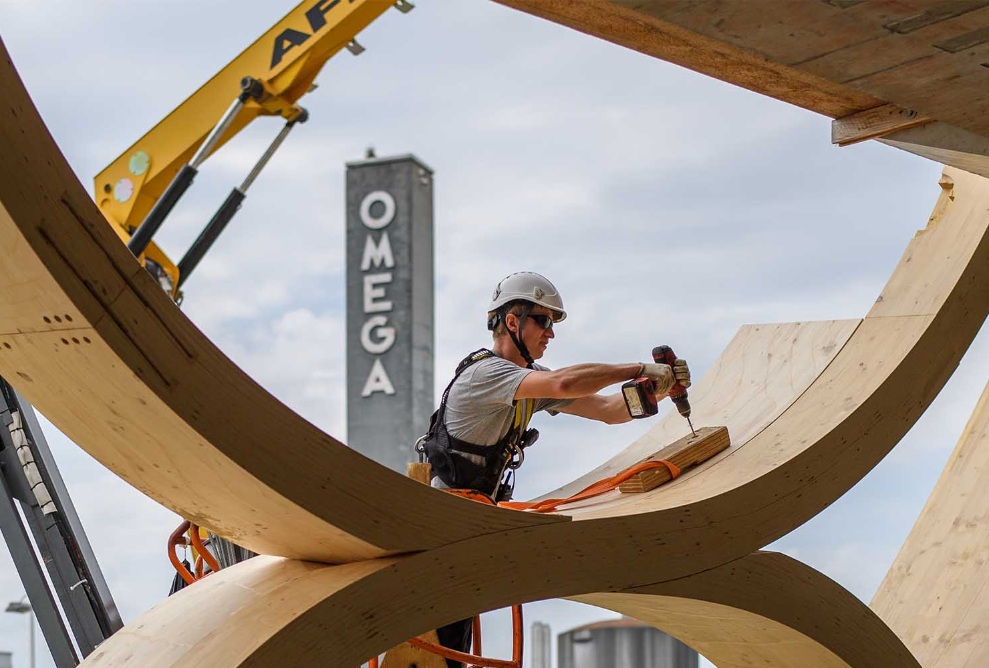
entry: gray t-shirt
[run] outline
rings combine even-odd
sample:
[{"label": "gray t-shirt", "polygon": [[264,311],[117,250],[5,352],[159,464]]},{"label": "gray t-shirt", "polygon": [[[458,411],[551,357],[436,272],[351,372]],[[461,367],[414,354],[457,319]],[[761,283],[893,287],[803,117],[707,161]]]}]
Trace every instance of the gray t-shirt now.
[{"label": "gray t-shirt", "polygon": [[[497,356],[492,356],[475,363],[463,371],[450,390],[445,415],[446,427],[451,436],[478,445],[494,445],[511,429],[515,415],[513,403],[516,390],[522,381],[533,369],[524,368]],[[533,412],[545,410],[555,414],[561,409],[571,403],[571,399],[535,399]],[[546,367],[534,365],[535,370],[548,371]]]},{"label": "gray t-shirt", "polygon": [[[523,368],[496,355],[475,363],[463,371],[451,387],[446,406],[445,422],[449,435],[476,445],[494,445],[511,430],[515,418],[514,395],[525,376],[533,370],[548,371],[546,367],[534,365],[534,369]],[[534,399],[532,412],[545,410],[555,415],[564,407],[571,403],[572,399]],[[454,456],[461,456],[482,465],[485,459],[479,455],[458,453]],[[448,487],[437,477],[433,477],[431,483],[432,487],[443,488]]]}]

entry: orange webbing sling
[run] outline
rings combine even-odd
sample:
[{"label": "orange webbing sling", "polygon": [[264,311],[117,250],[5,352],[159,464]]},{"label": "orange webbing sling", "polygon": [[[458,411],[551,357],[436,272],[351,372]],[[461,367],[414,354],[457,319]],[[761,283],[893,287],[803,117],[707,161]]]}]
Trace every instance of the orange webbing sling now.
[{"label": "orange webbing sling", "polygon": [[[614,476],[608,477],[598,481],[569,497],[546,499],[537,502],[505,501],[496,504],[500,507],[516,510],[541,513],[554,512],[559,506],[581,501],[598,496],[618,488],[618,486],[635,476],[645,471],[661,468],[668,469],[673,480],[681,475],[681,469],[671,462],[664,460],[650,460],[631,467]],[[467,489],[450,489],[445,491],[466,498],[494,505],[493,501],[487,494]]]},{"label": "orange webbing sling", "polygon": [[635,465],[616,475],[595,482],[570,497],[562,498],[546,499],[536,502],[525,502],[507,501],[499,503],[499,507],[534,512],[554,512],[559,506],[592,498],[613,490],[626,481],[642,472],[659,468],[667,468],[673,480],[681,474],[681,469],[671,462],[664,460],[652,460]]}]

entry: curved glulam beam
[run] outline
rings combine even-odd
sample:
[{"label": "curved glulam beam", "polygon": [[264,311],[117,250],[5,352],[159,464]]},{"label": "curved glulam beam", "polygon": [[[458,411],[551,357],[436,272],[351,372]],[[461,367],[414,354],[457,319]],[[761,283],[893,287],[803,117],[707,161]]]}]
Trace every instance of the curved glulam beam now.
[{"label": "curved glulam beam", "polygon": [[[536,579],[528,567],[470,570],[460,557],[453,572],[443,562],[419,555],[352,564],[329,566],[262,556],[218,573],[164,601],[105,642],[83,665],[120,666],[139,655],[145,668],[181,665],[322,667],[355,665],[407,638],[449,621],[463,618],[487,608],[573,591],[570,573],[551,568],[547,580]],[[779,668],[795,666],[905,668],[918,665],[895,635],[863,603],[825,576],[790,558],[772,553],[756,553],[713,570],[677,580],[604,593],[572,595],[573,599],[626,613],[678,637],[724,668],[756,665]],[[583,566],[574,571],[580,587],[594,588],[614,581],[612,574]]]},{"label": "curved glulam beam", "polygon": [[[989,308],[989,187],[983,178],[948,168],[941,180],[942,191],[926,229],[915,236],[873,308],[828,364],[791,405],[751,438],[735,438],[737,420],[746,420],[745,411],[717,413],[707,405],[713,399],[699,390],[692,394],[696,424],[726,423],[733,435],[733,448],[689,475],[644,495],[612,494],[606,501],[563,510],[577,520],[613,521],[648,512],[651,521],[667,515],[695,523],[709,523],[739,535],[734,549],[750,548],[729,558],[735,558],[762,547],[810,518],[849,489],[889,452],[937,395],[981,325]],[[653,452],[688,429],[681,418],[674,413],[611,462],[586,477],[592,479],[621,468]],[[560,491],[569,491],[583,480]]]},{"label": "curved glulam beam", "polygon": [[311,425],[268,394],[212,345],[165,295],[120,242],[74,176],[44,126],[4,50],[0,49],[0,266],[0,373],[75,442],[126,481],[177,513],[258,552],[331,562],[351,561],[428,548],[493,531],[564,521],[482,506],[430,490],[367,459]]},{"label": "curved glulam beam", "polygon": [[871,603],[871,607],[893,628],[926,668],[972,667],[989,665],[989,601],[985,595],[989,580],[986,557],[989,552],[989,534],[986,530],[989,507],[989,389],[988,385],[976,407],[923,510]]},{"label": "curved glulam beam", "polygon": [[611,593],[600,593],[571,597],[577,601],[617,611],[659,628],[702,653],[719,668],[750,666],[777,667],[812,666],[816,668],[915,667],[920,666],[900,640],[864,603],[826,576],[796,560],[778,553],[758,552],[709,571],[670,582]]}]

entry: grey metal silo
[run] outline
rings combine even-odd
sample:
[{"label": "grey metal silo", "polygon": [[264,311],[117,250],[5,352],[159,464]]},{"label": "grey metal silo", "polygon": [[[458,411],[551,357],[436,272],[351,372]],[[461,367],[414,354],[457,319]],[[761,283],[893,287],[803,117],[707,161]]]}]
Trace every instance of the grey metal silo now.
[{"label": "grey metal silo", "polygon": [[552,639],[550,625],[539,621],[533,623],[531,628],[532,668],[552,668],[551,661],[551,647]]},{"label": "grey metal silo", "polygon": [[604,621],[575,628],[558,636],[558,668],[697,668],[699,661],[697,652],[685,644],[655,628],[630,618]]}]

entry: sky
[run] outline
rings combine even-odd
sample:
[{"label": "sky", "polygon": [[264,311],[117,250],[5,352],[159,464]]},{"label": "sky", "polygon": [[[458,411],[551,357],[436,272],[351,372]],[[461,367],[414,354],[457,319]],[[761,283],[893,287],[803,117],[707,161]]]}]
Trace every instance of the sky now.
[{"label": "sky", "polygon": [[[487,343],[483,311],[498,280],[517,269],[542,272],[559,287],[568,311],[542,362],[553,368],[586,361],[644,361],[655,344],[669,343],[700,378],[743,324],[855,318],[865,315],[916,230],[923,228],[938,193],[940,165],[871,141],[840,149],[829,144],[831,120],[483,0],[432,0],[406,15],[391,9],[361,34],[362,56],[341,52],[324,67],[317,90],[302,100],[312,119],[295,131],[254,186],[237,218],[185,286],[183,310],[223,351],[277,397],[330,434],[345,438],[344,315],[344,166],[373,146],[378,156],[413,153],[435,170],[436,397],[463,355]],[[295,5],[289,0],[92,0],[88,2],[0,0],[0,36],[65,157],[88,190],[96,173]],[[873,472],[820,515],[770,546],[815,567],[868,603],[917,517],[985,384],[989,342],[983,333],[977,339],[943,392],[907,436]],[[180,519],[123,483],[46,423],[46,435],[124,620],[131,621],[163,597],[172,578],[164,543]],[[569,416],[536,416],[542,437],[521,469],[515,498],[530,498],[571,480],[617,453],[651,425],[648,420],[610,427]],[[155,239],[175,259],[180,257],[233,186],[239,184],[282,122],[257,122],[204,165],[195,184]],[[527,604],[526,621],[547,621],[555,634],[615,614],[562,600]],[[28,622],[22,615],[0,614],[0,651],[13,651],[14,668],[27,668]],[[23,587],[0,545],[0,606],[23,597]],[[485,647],[506,657],[508,613],[486,616]],[[39,636],[37,667],[53,665]]]}]

